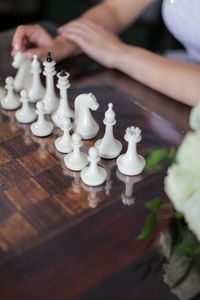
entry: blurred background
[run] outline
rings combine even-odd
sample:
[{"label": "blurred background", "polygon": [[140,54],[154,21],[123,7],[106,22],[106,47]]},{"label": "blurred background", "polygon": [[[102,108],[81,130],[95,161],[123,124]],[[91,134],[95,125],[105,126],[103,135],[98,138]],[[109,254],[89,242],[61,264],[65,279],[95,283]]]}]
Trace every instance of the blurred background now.
[{"label": "blurred background", "polygon": [[[1,21],[0,26],[0,31],[3,32],[8,29],[15,27],[21,24],[32,23],[37,23],[43,20],[47,20],[58,25],[65,23],[81,15],[86,10],[99,2],[101,2],[97,0],[33,0],[0,0],[0,17]],[[174,49],[181,48],[180,44],[175,40],[167,30],[163,23],[161,15],[161,10],[162,0],[158,0],[151,4],[133,26],[121,34],[121,37],[125,42],[146,48],[155,52],[162,52],[168,48]]]}]

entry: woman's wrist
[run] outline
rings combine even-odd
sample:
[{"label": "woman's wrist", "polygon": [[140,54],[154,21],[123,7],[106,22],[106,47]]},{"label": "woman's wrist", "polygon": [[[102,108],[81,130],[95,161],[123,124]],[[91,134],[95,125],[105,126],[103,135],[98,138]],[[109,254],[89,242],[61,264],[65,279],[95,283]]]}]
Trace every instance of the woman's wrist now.
[{"label": "woman's wrist", "polygon": [[54,58],[57,61],[63,60],[64,58],[75,55],[79,54],[80,52],[79,48],[72,42],[67,40],[66,38],[60,35],[57,35],[53,40],[53,45],[52,49],[55,49],[51,52],[53,52]]}]

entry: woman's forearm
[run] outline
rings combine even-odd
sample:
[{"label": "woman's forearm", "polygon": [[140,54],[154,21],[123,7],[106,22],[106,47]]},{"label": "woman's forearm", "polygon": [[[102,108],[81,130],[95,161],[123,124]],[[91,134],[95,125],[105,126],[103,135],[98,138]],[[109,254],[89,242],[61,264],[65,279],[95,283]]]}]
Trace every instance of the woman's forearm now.
[{"label": "woman's forearm", "polygon": [[114,67],[127,74],[142,83],[172,98],[190,105],[196,104],[200,99],[200,66],[192,64],[188,64],[180,62],[173,61],[140,48],[126,45],[123,44],[121,53],[115,57]]}]

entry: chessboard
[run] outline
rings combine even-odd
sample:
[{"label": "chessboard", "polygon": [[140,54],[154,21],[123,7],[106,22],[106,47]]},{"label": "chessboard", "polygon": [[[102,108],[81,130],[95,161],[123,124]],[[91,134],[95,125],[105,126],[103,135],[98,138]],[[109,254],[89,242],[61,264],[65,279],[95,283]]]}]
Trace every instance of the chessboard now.
[{"label": "chessboard", "polygon": [[[125,206],[129,207],[134,206],[135,198],[135,191],[140,190],[148,191],[147,186],[152,187],[156,181],[163,180],[166,170],[162,167],[154,172],[145,171],[137,176],[126,176],[117,171],[116,159],[109,160],[101,159],[100,163],[106,170],[108,175],[105,183],[101,186],[91,187],[83,184],[80,179],[80,172],[74,172],[67,169],[64,163],[64,155],[56,151],[54,143],[56,137],[62,133],[57,127],[51,136],[40,138],[33,135],[30,130],[30,125],[23,125],[16,121],[14,112],[2,109],[0,117],[0,185],[1,192],[0,197],[0,265],[43,243],[67,229],[76,226],[92,215],[96,215],[99,211],[104,210],[116,202],[120,202],[122,207]],[[92,114],[100,126],[100,130],[96,138],[88,141],[83,141],[82,151],[86,152],[98,138],[103,136],[105,128],[103,122],[104,114],[110,102],[112,102],[116,115],[116,124],[114,128],[115,137],[123,144],[122,154],[128,145],[124,140],[125,129],[129,126],[139,126],[142,131],[142,140],[138,145],[138,150],[146,159],[152,150],[164,146],[169,147],[176,146],[181,142],[182,134],[164,119],[142,106],[133,99],[115,89],[108,86],[89,86],[82,88],[69,88],[69,102],[72,109],[74,105],[74,99],[81,93],[94,93],[99,103],[99,109]]]}]

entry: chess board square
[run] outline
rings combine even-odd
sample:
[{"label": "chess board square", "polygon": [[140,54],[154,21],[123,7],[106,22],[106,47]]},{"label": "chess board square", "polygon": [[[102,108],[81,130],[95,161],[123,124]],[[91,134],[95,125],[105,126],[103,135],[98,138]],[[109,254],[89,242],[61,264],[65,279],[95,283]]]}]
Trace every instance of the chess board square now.
[{"label": "chess board square", "polygon": [[22,166],[15,161],[11,161],[0,166],[0,188],[4,190],[10,188],[11,186],[16,184],[28,178],[28,174],[27,173]]},{"label": "chess board square", "polygon": [[45,150],[40,148],[39,149],[35,151],[21,157],[16,160],[33,176],[42,172],[43,171],[48,169],[58,164],[58,161],[50,154]]},{"label": "chess board square", "polygon": [[59,193],[61,191],[71,184],[71,177],[67,176],[64,173],[63,175],[63,170],[61,166],[60,165],[56,165],[50,169],[46,170],[34,177],[37,182],[51,195]]},{"label": "chess board square", "polygon": [[88,209],[89,209],[89,202],[88,200],[89,194],[90,193],[80,188],[80,191],[77,193],[74,188],[73,186],[70,186],[66,189],[62,191],[64,192],[55,195],[53,196],[60,204],[69,214],[74,215],[78,214]]},{"label": "chess board square", "polygon": [[26,144],[23,136],[18,136],[14,138],[7,141],[3,143],[2,144],[3,149],[6,150],[9,155],[14,159],[23,155],[27,154],[36,150],[39,146],[30,139]]},{"label": "chess board square", "polygon": [[34,204],[48,197],[48,193],[32,178],[29,178],[5,191],[5,193],[12,203],[20,210],[24,207],[29,205]]},{"label": "chess board square", "polygon": [[10,120],[5,122],[0,122],[0,142],[6,141],[22,134],[23,134],[23,129],[17,126],[15,121]]},{"label": "chess board square", "polygon": [[12,157],[0,146],[0,165],[1,165],[10,161],[11,159],[12,161]]},{"label": "chess board square", "polygon": [[0,195],[0,221],[2,221],[4,219],[8,218],[9,216],[15,212],[16,212],[16,208],[9,200],[3,192]]},{"label": "chess board square", "polygon": [[24,208],[23,212],[22,212],[24,217],[37,229],[40,234],[46,233],[57,228],[58,228],[66,223],[70,216],[67,212],[67,211],[63,209],[61,205],[56,201],[53,198],[49,197],[33,205],[28,206]]},{"label": "chess board square", "polygon": [[19,246],[27,245],[26,244],[27,242],[34,238],[38,235],[36,230],[18,213],[15,213],[0,223],[0,248],[2,248],[5,252],[12,251],[18,251]]}]

